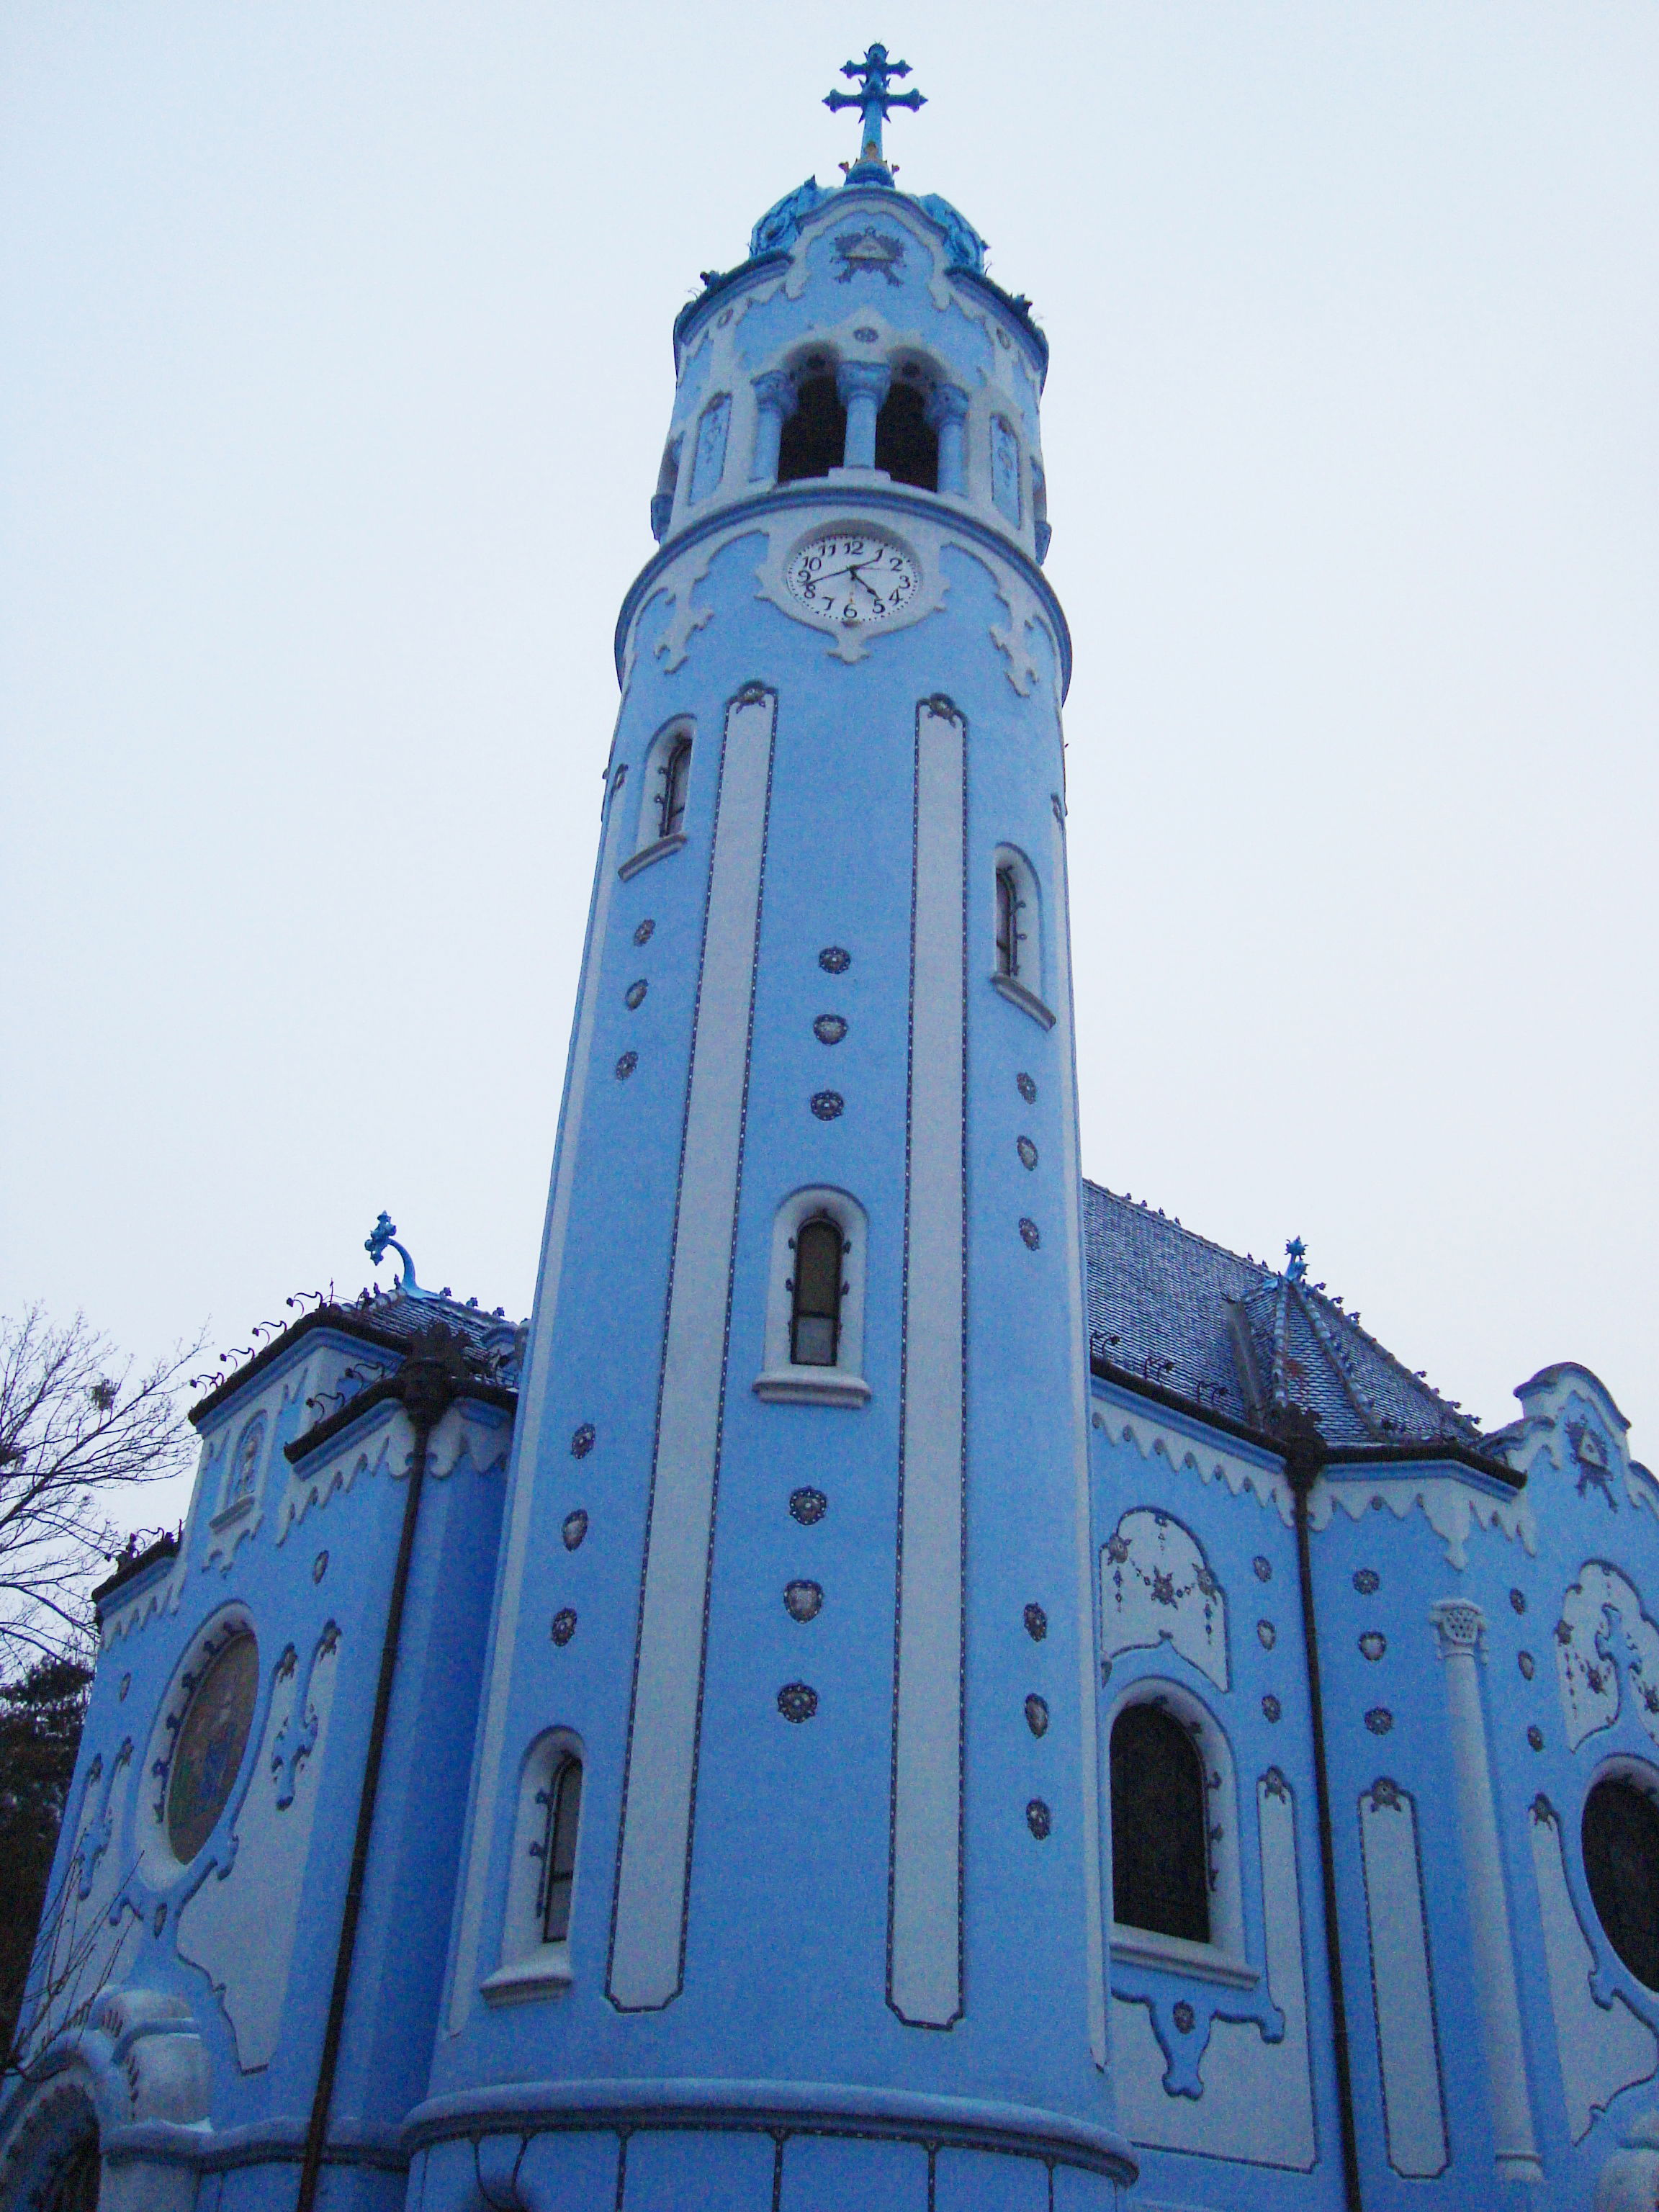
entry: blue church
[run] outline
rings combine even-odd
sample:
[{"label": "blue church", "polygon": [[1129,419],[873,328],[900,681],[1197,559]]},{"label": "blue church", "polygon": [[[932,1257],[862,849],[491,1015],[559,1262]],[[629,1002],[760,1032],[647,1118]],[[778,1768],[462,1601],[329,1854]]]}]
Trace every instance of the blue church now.
[{"label": "blue church", "polygon": [[193,1408],[201,1463],[183,1533],[125,1563],[96,1593],[101,1650],[35,1966],[25,2063],[0,2099],[0,2207],[35,2212],[1627,2212],[1659,2203],[1659,1492],[1598,1377],[1565,1362],[1522,1383],[1516,1421],[1486,1432],[1379,1345],[1291,1244],[1277,1272],[1082,1177],[1075,1089],[1062,714],[1073,646],[1052,588],[1039,412],[1048,349],[1028,306],[986,275],[983,240],[946,200],[897,190],[882,140],[908,70],[878,46],[845,71],[861,136],[842,185],[791,191],[676,321],[674,406],[649,511],[655,548],[624,599],[615,637],[621,695],[532,1318],[425,1289],[384,1215],[368,1249],[401,1255],[396,1287],[309,1306]]}]

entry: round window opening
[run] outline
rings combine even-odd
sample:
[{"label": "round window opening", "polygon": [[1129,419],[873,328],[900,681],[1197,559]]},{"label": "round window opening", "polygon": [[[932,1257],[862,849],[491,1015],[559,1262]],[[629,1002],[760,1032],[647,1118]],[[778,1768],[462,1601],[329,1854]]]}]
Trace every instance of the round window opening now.
[{"label": "round window opening", "polygon": [[252,1632],[237,1631],[209,1662],[196,1687],[179,1728],[167,1798],[167,1826],[169,1844],[178,1861],[187,1863],[199,1852],[225,1809],[244,1758],[258,1691],[258,1646]]},{"label": "round window opening", "polygon": [[1621,1962],[1644,1987],[1659,1990],[1659,1805],[1630,1779],[1611,1777],[1595,1784],[1586,1800],[1582,1826],[1582,1843],[1586,1876],[1594,1905],[1608,1940]]}]

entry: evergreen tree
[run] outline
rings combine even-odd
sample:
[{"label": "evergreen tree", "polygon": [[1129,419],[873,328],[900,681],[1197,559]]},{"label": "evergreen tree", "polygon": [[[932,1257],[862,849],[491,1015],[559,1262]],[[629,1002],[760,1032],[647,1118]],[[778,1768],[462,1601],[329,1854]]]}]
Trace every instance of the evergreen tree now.
[{"label": "evergreen tree", "polygon": [[10,2053],[35,1936],[46,1902],[53,1856],[76,1762],[92,1670],[71,1659],[46,1656],[14,1682],[0,1686],[0,2054]]}]

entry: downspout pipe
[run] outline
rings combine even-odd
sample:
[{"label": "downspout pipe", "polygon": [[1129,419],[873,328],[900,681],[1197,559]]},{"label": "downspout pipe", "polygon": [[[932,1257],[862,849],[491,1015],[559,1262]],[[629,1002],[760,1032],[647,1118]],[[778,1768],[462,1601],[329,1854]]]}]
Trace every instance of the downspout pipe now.
[{"label": "downspout pipe", "polygon": [[1316,1611],[1310,1546],[1309,1498],[1325,1461],[1326,1447],[1311,1417],[1297,1407],[1282,1408],[1275,1423],[1292,1498],[1314,1760],[1316,1814],[1346,2212],[1363,2212],[1352,2090],[1352,2066],[1338,1909],[1334,1839]]},{"label": "downspout pipe", "polygon": [[441,1326],[417,1340],[392,1383],[415,1433],[398,1546],[385,1625],[374,1706],[361,1786],[356,1830],[319,2069],[301,2169],[295,2212],[314,2212],[322,2166],[362,1905],[379,1785],[431,1432],[466,1380],[459,1346]]}]

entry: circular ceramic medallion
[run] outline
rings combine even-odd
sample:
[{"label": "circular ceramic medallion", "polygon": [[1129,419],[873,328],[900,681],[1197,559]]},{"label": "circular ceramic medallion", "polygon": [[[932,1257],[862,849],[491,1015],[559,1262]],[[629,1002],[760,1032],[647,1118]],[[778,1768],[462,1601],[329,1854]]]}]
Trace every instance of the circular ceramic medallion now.
[{"label": "circular ceramic medallion", "polygon": [[258,1648],[252,1632],[237,1630],[210,1660],[197,1684],[180,1724],[170,1766],[166,1814],[168,1843],[180,1863],[192,1861],[204,1844],[228,1802],[246,1747],[258,1690]]}]

